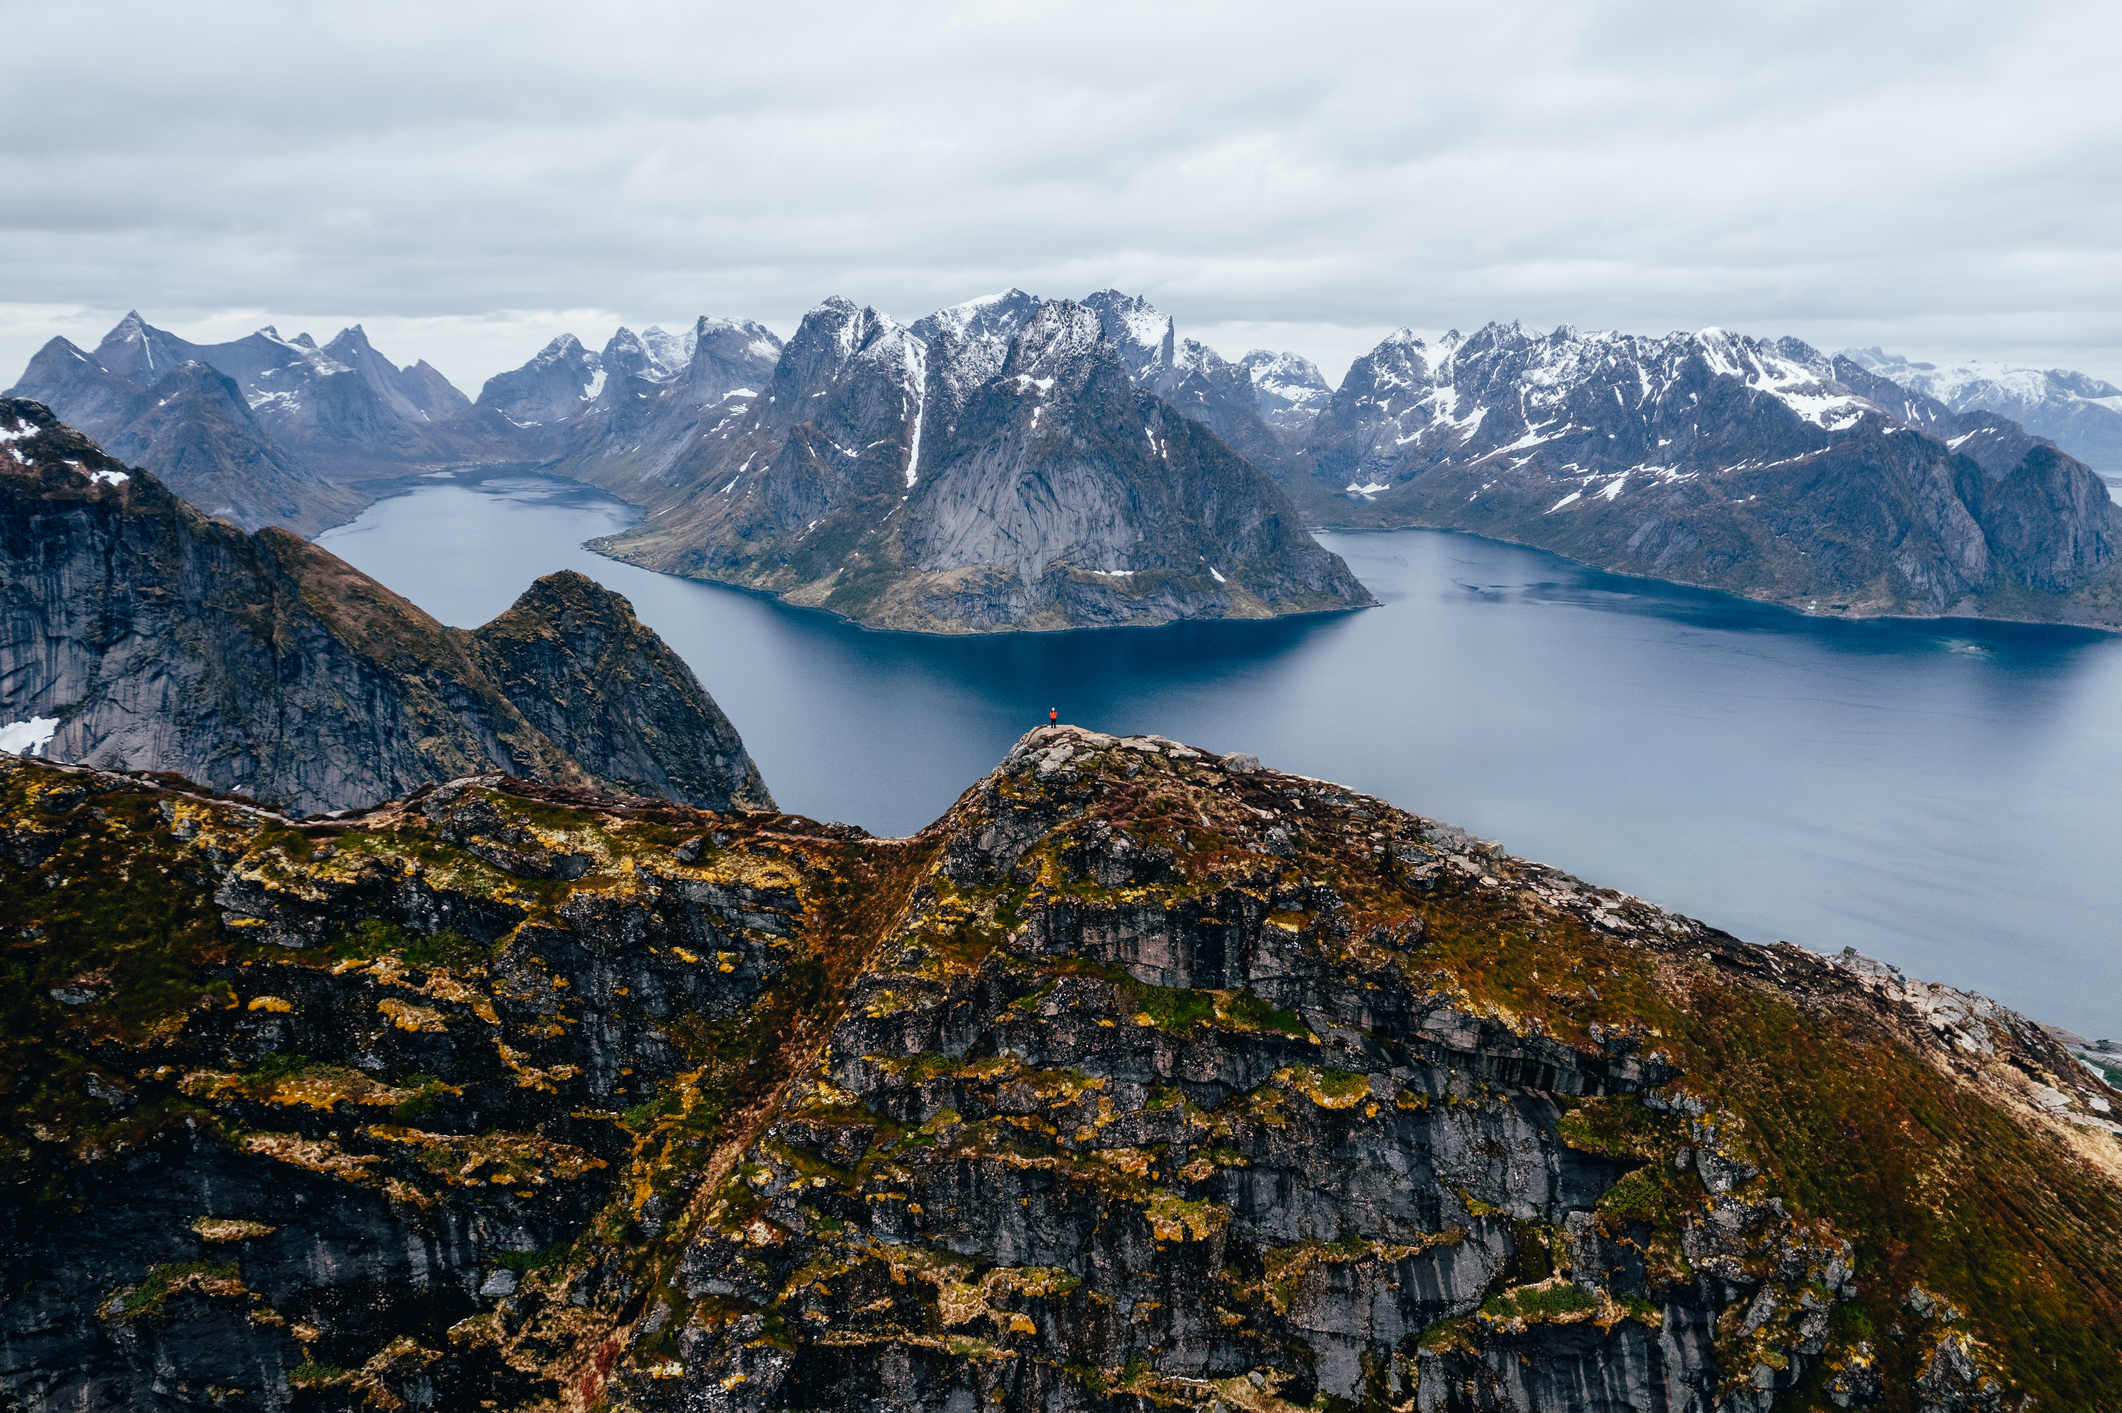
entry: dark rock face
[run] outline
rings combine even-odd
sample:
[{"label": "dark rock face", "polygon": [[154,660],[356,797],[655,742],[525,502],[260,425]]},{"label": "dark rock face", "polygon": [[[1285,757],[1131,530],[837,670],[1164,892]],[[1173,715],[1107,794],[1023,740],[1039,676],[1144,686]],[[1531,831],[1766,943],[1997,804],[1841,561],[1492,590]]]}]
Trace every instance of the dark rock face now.
[{"label": "dark rock face", "polygon": [[2110,1091],[2042,1031],[1994,1004],[1866,963],[1739,941],[1347,791],[1159,740],[1039,729],[927,832],[891,841],[784,817],[712,815],[488,778],[463,780],[359,819],[300,823],[146,782],[0,758],[0,912],[21,922],[0,981],[0,1396],[25,1409],[350,1406],[1007,1409],[1405,1407],[1429,1412],[2104,1407],[2120,1390],[2122,1154]]},{"label": "dark rock face", "polygon": [[1357,606],[1369,601],[1340,560],[1309,540],[1280,490],[1209,431],[1133,385],[1122,348],[1104,336],[1099,315],[1085,306],[1002,295],[905,328],[842,299],[818,307],[789,342],[761,399],[731,425],[697,440],[675,474],[695,489],[600,549],[652,568],[758,587],[879,626],[950,632],[1157,623],[1192,617],[1255,617]]},{"label": "dark rock face", "polygon": [[1402,331],[1357,362],[1309,431],[1307,505],[1331,525],[1439,525],[1548,548],[1593,565],[1831,612],[1988,615],[2122,625],[2122,515],[2091,471],[1998,417],[1960,413],[1842,360],[1828,360],[1794,339],[1770,343],[1713,330],[1659,339],[1494,325],[1432,345]]},{"label": "dark rock face", "polygon": [[251,535],[200,515],[144,472],[123,467],[33,403],[0,399],[0,429],[15,427],[0,456],[0,720],[56,722],[42,751],[52,758],[182,773],[209,785],[314,812],[372,804],[438,780],[497,767],[544,779],[653,793],[712,806],[768,802],[756,771],[732,727],[679,659],[634,618],[626,601],[577,574],[548,575],[494,623],[472,633],[447,628],[326,552],[277,529]]}]

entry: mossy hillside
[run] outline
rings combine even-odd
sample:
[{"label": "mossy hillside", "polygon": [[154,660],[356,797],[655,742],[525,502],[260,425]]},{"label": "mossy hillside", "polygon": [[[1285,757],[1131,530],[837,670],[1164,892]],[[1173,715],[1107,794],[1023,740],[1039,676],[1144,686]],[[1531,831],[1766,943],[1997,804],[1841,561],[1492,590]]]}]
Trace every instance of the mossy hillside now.
[{"label": "mossy hillside", "polygon": [[[590,855],[593,865],[574,881],[513,876],[410,806],[359,823],[310,826],[109,778],[13,764],[0,773],[0,810],[18,855],[34,850],[39,869],[0,871],[4,915],[29,920],[8,938],[3,1132],[17,1179],[39,1178],[33,1199],[72,1203],[97,1164],[148,1151],[176,1132],[217,1134],[237,1152],[384,1194],[410,1216],[468,1202],[507,1209],[501,1226],[572,1234],[528,1265],[504,1247],[490,1257],[564,1293],[589,1267],[638,1242],[642,1210],[683,1203],[695,1155],[783,1076],[774,1058],[851,962],[815,934],[808,913],[820,880],[848,895],[818,909],[837,918],[871,896],[851,883],[894,853],[840,833],[729,824],[685,810],[612,813],[491,790],[475,792],[533,850]],[[647,951],[650,976],[708,975],[722,987],[766,984],[754,1000],[718,1017],[683,1008],[652,1022],[657,1044],[676,1053],[668,1074],[623,1067],[594,1098],[573,1041],[588,1026],[620,1025],[641,987],[605,974],[575,939],[614,909],[657,923],[684,889],[705,889],[771,928],[755,935],[719,914]],[[555,1350],[523,1352],[523,1340],[499,1353],[542,1374]],[[361,1359],[326,1336],[317,1358],[341,1366]],[[604,1217],[581,1193],[610,1193]],[[211,1220],[259,1227],[248,1212]]]},{"label": "mossy hillside", "polygon": [[[1084,834],[1121,830],[1174,871],[1177,895],[1221,882],[1262,894],[1324,875],[1345,891],[1347,935],[1398,939],[1395,964],[1515,1029],[1597,1052],[1623,1046],[1668,1067],[1728,1143],[1797,1214],[1856,1243],[1862,1328],[1904,1334],[1883,1370],[1888,1388],[1910,1389],[1928,1324],[1903,1307],[1907,1291],[1920,1285],[1967,1313],[1968,1329],[2003,1369],[2051,1406],[2077,1406],[2122,1385],[2122,1365],[2110,1333],[2122,1324],[2112,1252],[2122,1236],[2112,1165],[2089,1164],[2055,1128],[2032,1119],[1971,1068],[1942,1063],[1934,1039],[1810,954],[1751,949],[1625,898],[1477,848],[1449,866],[1421,823],[1319,783],[1219,777],[1213,761],[1077,748],[1050,776],[1019,769],[994,787],[1004,810],[1052,814],[1033,897],[1100,898],[1096,882],[1079,870],[1057,883],[1048,874]],[[1671,1165],[1702,1128],[1640,1111],[1623,1133],[1587,1112],[1567,1134],[1588,1147],[1645,1161],[1601,1206],[1612,1225],[1638,1227],[1672,1279],[1687,1277],[1674,1234],[1707,1203],[1698,1178]],[[1286,839],[1262,839],[1262,825],[1289,824]],[[1253,817],[1230,829],[1232,801]],[[1995,1152],[2000,1163],[1967,1162],[1970,1152]]]},{"label": "mossy hillside", "polygon": [[[2035,1117],[2012,1097],[2011,1068],[2044,1062],[2012,1033],[1988,1057],[1957,1052],[1848,972],[1792,949],[1754,949],[1324,783],[1234,768],[1203,752],[1046,732],[915,841],[874,841],[777,817],[712,817],[496,782],[316,827],[37,764],[0,766],[0,825],[25,868],[0,876],[26,927],[8,938],[6,1137],[62,1204],[73,1174],[193,1129],[305,1176],[387,1196],[401,1212],[504,1211],[518,1233],[480,1259],[517,1275],[518,1292],[399,1353],[317,1337],[296,1352],[331,1370],[407,1369],[430,1357],[594,1401],[692,1377],[682,1335],[752,1329],[749,1359],[834,1339],[1200,1401],[1168,1368],[1154,1310],[1124,1338],[1104,1284],[1062,1261],[974,1259],[946,1244],[998,1192],[1085,1214],[1126,1279],[1168,1278],[1167,1305],[1213,1290],[1215,1318],[1267,1368],[1302,1368],[1328,1291],[1509,1253],[1410,1359],[1463,1360],[1564,1325],[1616,1341],[1702,1287],[1686,1239],[1715,1212],[1744,1231],[1730,1254],[1775,1300],[1763,1322],[1729,1309],[1714,1334],[1727,1385],[1788,1368],[1818,1321],[1822,1350],[1791,1397],[1824,1399],[1828,1380],[1876,1367],[1890,1407],[1911,1407],[1915,1365],[1944,1337],[2047,1407],[2082,1407],[2114,1386],[2116,1187],[2097,1157],[2106,1135]],[[1609,1174],[1592,1210],[1600,1240],[1640,1256],[1641,1285],[1580,1267],[1556,1215],[1513,1214],[1508,1190],[1438,1192],[1446,1214],[1397,1234],[1326,1228],[1262,1242],[1243,1193],[1293,1153],[1361,1152],[1405,1124],[1544,1123],[1559,1157]],[[163,1267],[261,1260],[278,1234],[215,1245],[195,1220],[283,1227],[277,1212],[188,1212]],[[613,1069],[583,1047],[589,1032],[641,1037]],[[709,1288],[709,1272],[741,1274],[736,1295]],[[1172,952],[1163,935],[1223,940]]]}]

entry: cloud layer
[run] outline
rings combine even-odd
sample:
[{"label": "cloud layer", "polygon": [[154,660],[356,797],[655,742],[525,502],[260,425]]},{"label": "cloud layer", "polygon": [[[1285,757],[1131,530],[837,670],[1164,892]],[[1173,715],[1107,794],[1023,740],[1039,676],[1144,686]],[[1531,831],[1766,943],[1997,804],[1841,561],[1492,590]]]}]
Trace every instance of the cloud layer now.
[{"label": "cloud layer", "polygon": [[1411,6],[1000,4],[945,6],[142,5],[10,7],[10,81],[0,92],[0,377],[55,331],[91,339],[129,305],[193,337],[361,320],[394,358],[428,357],[469,388],[564,328],[599,340],[614,322],[747,314],[786,330],[822,295],[842,292],[904,317],[1008,284],[1057,295],[1112,285],[1143,292],[1234,355],[1256,336],[1313,354],[1332,376],[1386,327],[1470,327],[1493,318],[1658,331],[1711,324],[1929,354],[2031,359],[2122,377],[2122,126],[2113,115],[2122,23],[2096,5],[1787,4],[1716,17],[1702,4]]}]

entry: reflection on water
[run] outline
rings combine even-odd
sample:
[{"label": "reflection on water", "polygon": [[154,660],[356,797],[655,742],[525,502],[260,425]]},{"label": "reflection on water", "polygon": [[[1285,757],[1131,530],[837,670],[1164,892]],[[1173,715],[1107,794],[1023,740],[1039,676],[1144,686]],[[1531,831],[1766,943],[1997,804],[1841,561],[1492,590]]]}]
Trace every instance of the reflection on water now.
[{"label": "reflection on water", "polygon": [[1749,938],[1786,937],[1826,951],[1852,944],[1924,976],[1980,989],[2077,1030],[2122,1034],[2121,887],[2110,859],[2122,808],[2122,641],[2089,632],[1979,623],[1818,620],[1718,595],[1604,575],[1537,553],[1439,531],[1325,537],[1384,603],[1377,610],[1311,619],[976,639],[876,633],[746,594],[657,575],[595,556],[579,545],[632,519],[626,506],[562,482],[512,478],[431,483],[379,505],[320,541],[448,622],[471,627],[501,611],[536,574],[573,566],[617,590],[691,663],[737,724],[784,808],[897,834],[929,822],[1053,705],[1069,720],[1109,730],[1157,732],[1350,784],[1501,840],[1513,850],[1703,917]]}]

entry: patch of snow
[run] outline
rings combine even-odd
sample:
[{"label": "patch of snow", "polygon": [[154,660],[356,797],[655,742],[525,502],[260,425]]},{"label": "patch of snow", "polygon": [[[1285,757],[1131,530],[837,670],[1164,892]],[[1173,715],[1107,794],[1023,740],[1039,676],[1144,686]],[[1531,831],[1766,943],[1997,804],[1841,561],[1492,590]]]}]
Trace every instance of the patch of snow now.
[{"label": "patch of snow", "polygon": [[592,401],[600,394],[606,382],[607,376],[606,372],[602,367],[598,367],[593,372],[581,395],[581,401]]},{"label": "patch of snow", "polygon": [[1614,501],[1622,491],[1631,473],[1624,472],[1606,485],[1597,494],[1609,502]]},{"label": "patch of snow", "polygon": [[24,721],[0,726],[0,750],[25,755],[40,755],[53,738],[60,723],[57,718],[32,717]]},{"label": "patch of snow", "polygon": [[41,429],[33,423],[19,420],[13,430],[0,430],[0,443],[12,442],[36,436]]},{"label": "patch of snow", "polygon": [[1209,571],[1214,581],[1220,584],[1225,584],[1228,582],[1224,575],[1215,567],[1211,566]]},{"label": "patch of snow", "polygon": [[116,486],[127,484],[130,478],[127,473],[105,469],[98,469],[88,473],[90,480],[95,483]]},{"label": "patch of snow", "polygon": [[741,478],[742,470],[736,475],[717,493],[720,495],[728,495]]},{"label": "patch of snow", "polygon": [[909,456],[904,474],[905,484],[909,491],[916,484],[925,409],[927,373],[927,346],[919,340],[909,337],[904,340],[906,370],[916,398],[911,421]]},{"label": "patch of snow", "polygon": [[1085,572],[1102,577],[1120,578],[1124,579],[1133,577],[1137,571],[1131,570],[1110,570],[1092,569]]},{"label": "patch of snow", "polygon": [[1362,495],[1366,498],[1370,498],[1389,488],[1387,483],[1373,481],[1365,484],[1351,483],[1345,487],[1345,492]]},{"label": "patch of snow", "polygon": [[1581,490],[1571,492],[1555,502],[1545,514],[1552,514],[1579,500],[1582,494]]}]

